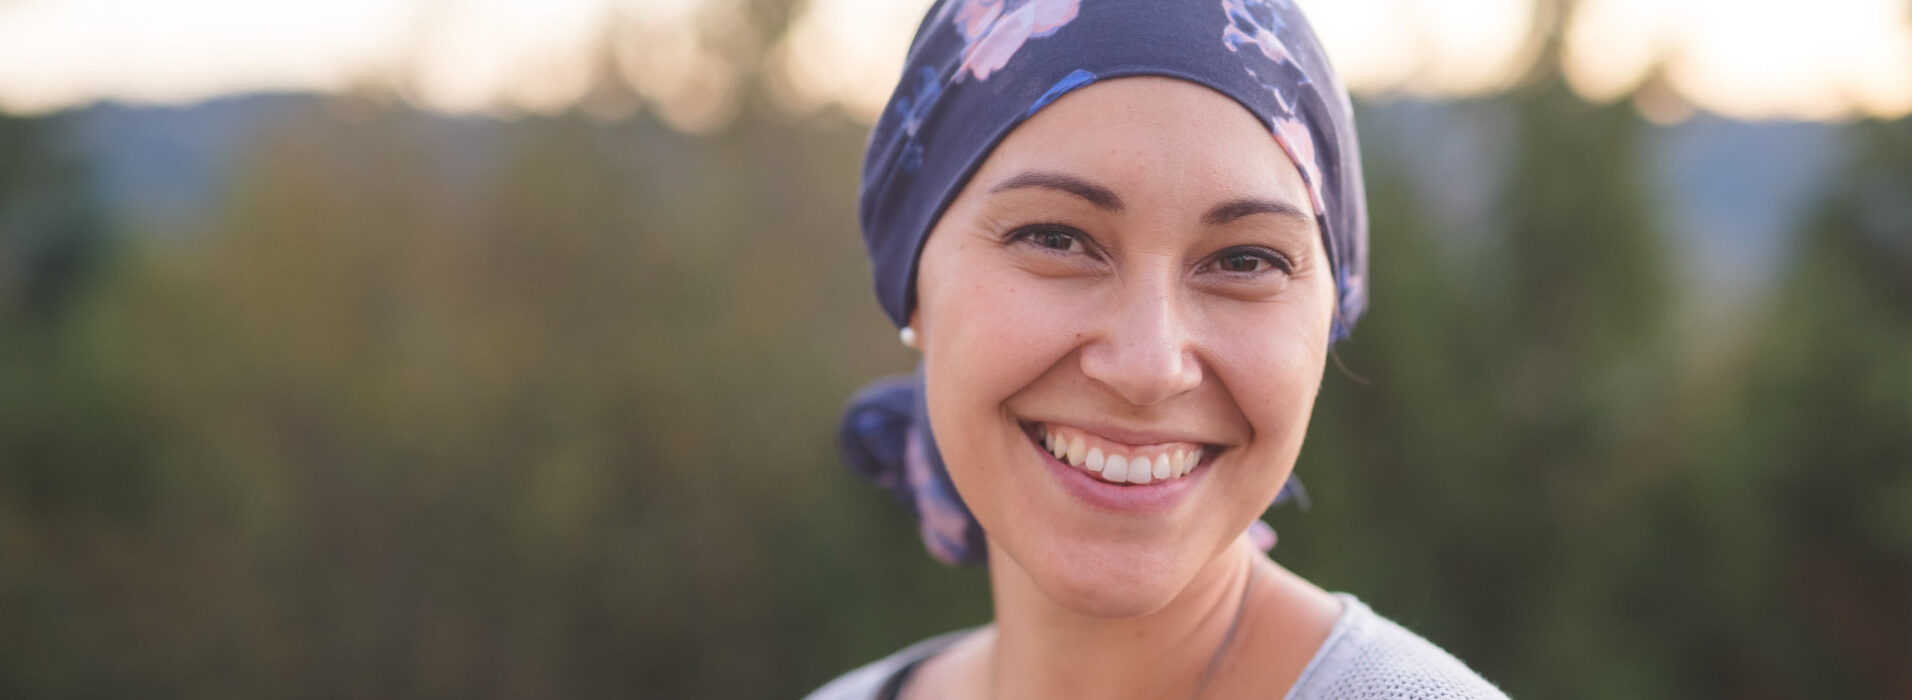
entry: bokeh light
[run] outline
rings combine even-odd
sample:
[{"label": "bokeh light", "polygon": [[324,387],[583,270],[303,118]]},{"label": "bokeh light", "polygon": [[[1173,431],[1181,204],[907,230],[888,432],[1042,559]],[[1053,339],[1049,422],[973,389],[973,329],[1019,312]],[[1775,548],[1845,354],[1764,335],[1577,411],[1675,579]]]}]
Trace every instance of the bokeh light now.
[{"label": "bokeh light", "polygon": [[[133,4],[102,0],[26,0],[0,5],[0,110],[31,115],[107,100],[176,104],[253,91],[389,92],[438,111],[457,113],[552,113],[578,106],[607,119],[628,116],[635,103],[605,97],[604,83],[635,94],[677,128],[704,133],[728,123],[740,105],[739,74],[763,70],[772,103],[795,115],[836,107],[865,123],[881,108],[927,0],[798,2],[787,34],[767,38],[743,23],[739,0],[469,0],[454,2],[355,0],[259,3],[225,0]],[[1828,0],[1808,7],[1771,0],[1585,0],[1565,20],[1561,61],[1570,85],[1587,100],[1604,101],[1637,94],[1640,110],[1659,121],[1678,121],[1700,109],[1735,118],[1835,120],[1861,116],[1892,118],[1912,112],[1912,19],[1896,0]],[[1545,37],[1533,31],[1560,5],[1523,0],[1304,0],[1303,4],[1352,91],[1361,95],[1466,96],[1504,90],[1531,71]]]},{"label": "bokeh light", "polygon": [[[1836,119],[1858,116],[1893,118],[1912,112],[1912,7],[1894,0],[1828,0],[1807,6],[1770,0],[1588,0],[1580,4],[1567,26],[1563,55],[1567,79],[1580,94],[1592,100],[1611,100],[1630,94],[1657,75],[1679,97],[1709,111],[1742,119]],[[1650,92],[1648,100],[1667,98],[1665,89]]]}]

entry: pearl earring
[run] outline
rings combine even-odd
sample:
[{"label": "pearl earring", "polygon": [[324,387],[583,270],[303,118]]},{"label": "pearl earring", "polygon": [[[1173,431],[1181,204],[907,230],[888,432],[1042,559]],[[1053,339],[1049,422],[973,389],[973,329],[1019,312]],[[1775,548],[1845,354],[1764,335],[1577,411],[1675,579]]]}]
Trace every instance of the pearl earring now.
[{"label": "pearl earring", "polygon": [[911,326],[905,325],[899,330],[899,339],[902,345],[915,350],[918,346],[917,334]]}]

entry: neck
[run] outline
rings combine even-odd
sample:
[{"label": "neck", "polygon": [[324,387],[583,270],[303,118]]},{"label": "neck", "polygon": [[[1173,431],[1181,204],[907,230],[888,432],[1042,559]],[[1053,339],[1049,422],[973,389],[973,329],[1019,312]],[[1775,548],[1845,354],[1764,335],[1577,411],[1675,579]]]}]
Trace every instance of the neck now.
[{"label": "neck", "polygon": [[991,556],[990,574],[995,604],[995,633],[989,660],[991,697],[1005,699],[1029,697],[1140,697],[1185,698],[1195,695],[1243,604],[1251,567],[1268,565],[1264,556],[1243,536],[1202,569],[1182,592],[1157,611],[1127,619],[1106,619],[1085,615],[1059,605],[1045,594],[1008,556]]}]

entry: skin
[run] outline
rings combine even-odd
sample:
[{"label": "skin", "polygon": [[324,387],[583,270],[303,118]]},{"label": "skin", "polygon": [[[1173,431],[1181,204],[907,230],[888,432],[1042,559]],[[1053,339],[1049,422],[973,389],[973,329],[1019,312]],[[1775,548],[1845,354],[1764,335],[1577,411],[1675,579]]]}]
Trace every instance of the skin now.
[{"label": "skin", "polygon": [[[1231,99],[1190,82],[1140,76],[1097,83],[1066,95],[1021,125],[995,149],[929,234],[921,259],[913,324],[926,360],[926,405],[952,480],[988,535],[996,623],[921,666],[906,691],[910,697],[1190,697],[1239,606],[1242,624],[1205,696],[1286,691],[1324,639],[1340,611],[1340,602],[1265,558],[1242,534],[1284,484],[1298,455],[1325,365],[1334,294],[1331,272],[1302,177],[1261,122]],[[1037,424],[1065,424],[1130,443],[1200,442],[1211,455],[1173,506],[1149,514],[1095,507],[1064,488],[1029,431]]]}]

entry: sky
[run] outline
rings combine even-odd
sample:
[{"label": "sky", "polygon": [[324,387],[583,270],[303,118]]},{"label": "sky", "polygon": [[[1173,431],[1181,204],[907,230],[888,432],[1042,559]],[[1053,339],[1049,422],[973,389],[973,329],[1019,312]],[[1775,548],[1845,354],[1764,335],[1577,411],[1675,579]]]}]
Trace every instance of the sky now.
[{"label": "sky", "polygon": [[[35,115],[103,101],[176,104],[256,91],[387,94],[438,112],[499,114],[552,113],[576,108],[611,118],[650,108],[671,124],[694,131],[721,127],[736,110],[739,71],[759,66],[769,72],[775,102],[798,113],[838,107],[864,122],[872,119],[900,70],[903,52],[928,0],[810,0],[801,3],[791,33],[758,55],[738,0],[176,0],[159,4],[118,0],[0,0],[0,111]],[[1565,76],[1575,91],[1594,102],[1629,98],[1654,121],[1673,124],[1703,112],[1739,119],[1840,120],[1864,116],[1894,119],[1912,112],[1912,5],[1901,0],[1819,0],[1810,4],[1772,0],[1581,0],[1568,20],[1562,43]],[[1536,20],[1533,0],[1299,0],[1351,90],[1361,95],[1465,96],[1502,90],[1530,67],[1540,47],[1527,30]],[[628,100],[592,90],[607,73],[631,88]]]}]

